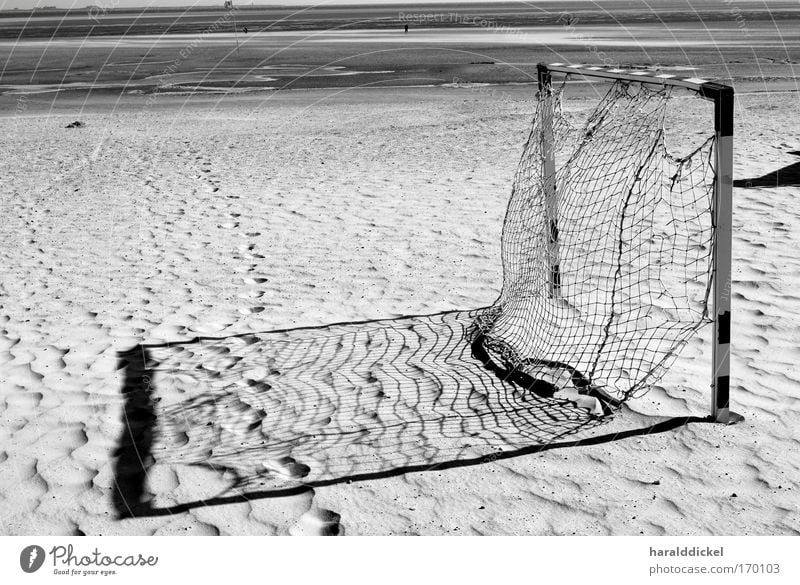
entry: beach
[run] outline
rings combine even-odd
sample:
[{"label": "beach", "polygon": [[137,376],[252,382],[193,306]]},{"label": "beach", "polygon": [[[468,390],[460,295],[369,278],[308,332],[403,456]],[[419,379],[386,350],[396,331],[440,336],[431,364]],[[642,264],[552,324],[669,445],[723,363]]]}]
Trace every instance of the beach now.
[{"label": "beach", "polygon": [[[800,489],[799,124],[796,61],[800,52],[792,22],[751,24],[746,40],[733,20],[711,39],[698,38],[695,24],[649,24],[661,35],[630,31],[624,44],[601,25],[576,33],[556,24],[524,32],[425,28],[415,40],[393,40],[382,30],[2,40],[3,227],[0,230],[0,532],[7,535],[228,534],[790,535],[800,533],[794,504]],[[347,379],[343,387],[370,387],[369,371],[344,365],[331,368],[333,348],[355,338],[360,347],[431,344],[469,324],[470,312],[493,304],[503,283],[500,237],[515,172],[536,105],[535,71],[538,60],[596,62],[598,50],[621,60],[731,83],[736,87],[732,366],[732,408],[746,419],[731,427],[704,420],[710,411],[710,328],[702,329],[657,386],[601,423],[566,402],[528,403],[524,411],[491,412],[464,394],[458,378],[440,392],[454,392],[448,416],[478,413],[467,419],[480,427],[455,430],[418,409],[429,387],[398,384],[391,411],[381,414],[382,424],[340,396],[299,385],[286,398],[259,408],[281,411],[280,432],[296,427],[297,451],[274,448],[284,435],[242,456],[236,441],[249,441],[253,410],[244,396],[258,386],[241,383],[244,403],[229,391],[225,432],[196,448],[195,437],[162,424],[171,407],[202,413],[188,428],[212,421],[224,410],[204,411],[198,371],[214,380],[261,367],[271,375],[285,374],[280,363],[307,370],[304,351],[326,356],[327,366]],[[569,106],[576,113],[591,108],[599,90],[583,85]],[[138,405],[127,390],[145,377],[152,406]],[[352,431],[336,413],[356,421],[361,443],[343,439]],[[675,125],[696,122],[680,107]],[[199,465],[217,454],[228,464]]]}]

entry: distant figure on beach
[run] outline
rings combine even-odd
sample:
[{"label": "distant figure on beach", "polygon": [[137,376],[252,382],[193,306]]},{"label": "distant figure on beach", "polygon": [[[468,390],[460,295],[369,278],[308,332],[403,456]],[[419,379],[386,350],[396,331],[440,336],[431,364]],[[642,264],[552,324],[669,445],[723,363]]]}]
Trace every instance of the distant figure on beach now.
[{"label": "distant figure on beach", "polygon": [[408,33],[409,27],[407,23],[404,28],[404,32],[407,33]]},{"label": "distant figure on beach", "polygon": [[242,28],[244,29],[243,30],[244,34],[247,34],[248,30],[246,26]]}]

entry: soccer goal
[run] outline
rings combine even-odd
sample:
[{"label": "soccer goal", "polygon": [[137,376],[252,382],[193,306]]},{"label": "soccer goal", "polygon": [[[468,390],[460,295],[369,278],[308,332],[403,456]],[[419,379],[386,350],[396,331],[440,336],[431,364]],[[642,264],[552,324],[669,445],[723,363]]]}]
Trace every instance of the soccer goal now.
[{"label": "soccer goal", "polygon": [[[503,288],[497,301],[476,319],[487,352],[508,367],[561,389],[569,383],[588,393],[597,392],[618,404],[644,393],[662,378],[680,351],[700,328],[712,323],[711,415],[716,422],[731,423],[741,418],[730,411],[730,370],[733,88],[714,82],[654,71],[554,63],[538,66],[539,100],[533,126],[517,171],[502,233]],[[689,150],[678,155],[669,149],[664,135],[672,131],[672,109],[694,97],[713,103],[713,118],[697,122],[684,117],[684,135],[695,138],[703,128],[709,129]],[[597,93],[596,104],[582,124],[574,121],[563,100],[565,88],[582,82],[587,94]]]}]

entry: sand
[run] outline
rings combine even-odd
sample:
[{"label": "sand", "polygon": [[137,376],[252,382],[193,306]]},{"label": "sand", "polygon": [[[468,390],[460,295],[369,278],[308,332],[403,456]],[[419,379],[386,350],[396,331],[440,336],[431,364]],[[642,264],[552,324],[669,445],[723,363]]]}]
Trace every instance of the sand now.
[{"label": "sand", "polygon": [[[7,148],[3,166],[0,308],[0,533],[22,534],[797,534],[800,458],[797,454],[800,390],[797,305],[799,280],[797,175],[784,171],[781,187],[751,180],[798,163],[796,93],[747,94],[738,97],[735,177],[752,183],[735,191],[732,400],[746,421],[729,427],[676,417],[703,417],[709,413],[709,329],[703,330],[660,384],[588,435],[593,441],[525,453],[532,419],[514,411],[483,444],[455,445],[441,427],[397,428],[367,420],[358,423],[371,433],[357,459],[341,445],[316,440],[300,458],[278,450],[256,452],[255,475],[271,478],[266,486],[240,485],[229,499],[201,503],[231,489],[231,474],[180,461],[178,433],[157,433],[142,497],[150,509],[132,518],[119,517],[120,448],[125,446],[124,416],[132,412],[120,353],[143,344],[170,346],[155,357],[223,373],[226,349],[237,363],[266,367],[277,339],[266,331],[386,318],[375,330],[396,332],[404,316],[476,309],[492,303],[501,287],[500,231],[511,182],[535,103],[530,87],[315,90],[216,98],[161,95],[154,103],[141,96],[60,99],[54,107],[30,98],[0,120]],[[306,422],[315,434],[325,427],[345,436],[336,394],[304,410],[288,397],[280,403]],[[226,448],[261,422],[243,395],[218,413],[242,411],[225,424],[206,411],[225,431]],[[190,378],[167,384],[164,375],[154,381],[158,414],[204,392]],[[347,331],[331,328],[290,334],[294,349],[311,347],[326,336],[349,340]],[[393,411],[381,420],[430,422],[413,404]],[[465,398],[452,411],[479,413],[489,399]],[[449,318],[426,318],[425,330],[455,326]],[[188,433],[191,463],[199,460],[198,438]],[[469,456],[477,459],[470,465],[430,467]],[[218,338],[201,349],[189,342],[198,336]],[[421,385],[413,396],[429,401]]]}]

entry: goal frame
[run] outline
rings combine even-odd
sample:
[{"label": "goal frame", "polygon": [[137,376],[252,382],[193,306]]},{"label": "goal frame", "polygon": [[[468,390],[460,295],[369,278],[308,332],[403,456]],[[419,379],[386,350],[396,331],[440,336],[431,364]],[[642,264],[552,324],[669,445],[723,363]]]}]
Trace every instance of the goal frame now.
[{"label": "goal frame", "polygon": [[[734,90],[731,86],[699,78],[686,78],[649,69],[630,69],[614,67],[558,63],[539,63],[537,67],[539,92],[552,88],[552,74],[577,75],[588,78],[606,79],[611,81],[622,80],[651,85],[681,87],[694,92],[700,97],[714,103],[714,183],[712,205],[712,269],[713,303],[711,400],[711,420],[729,425],[744,419],[730,410],[730,367],[732,248]],[[560,287],[560,270],[558,255],[557,190],[554,181],[546,181],[544,197],[549,229],[549,247],[551,260],[549,289],[551,295],[557,295]],[[546,124],[543,130],[543,173],[545,177],[555,176],[553,128]],[[545,116],[544,120],[552,120],[552,116]]]}]

